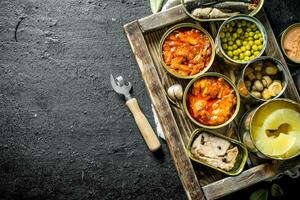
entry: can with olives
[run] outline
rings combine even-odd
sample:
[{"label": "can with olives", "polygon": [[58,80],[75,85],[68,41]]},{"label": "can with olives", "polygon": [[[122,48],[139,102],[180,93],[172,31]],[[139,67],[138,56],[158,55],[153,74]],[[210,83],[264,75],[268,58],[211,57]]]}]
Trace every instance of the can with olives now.
[{"label": "can with olives", "polygon": [[283,64],[278,60],[272,57],[266,56],[262,56],[251,61],[246,65],[239,77],[237,84],[239,92],[242,98],[247,101],[256,103],[259,102],[264,102],[273,99],[277,98],[283,94],[287,86],[287,76],[286,72],[283,67]]}]

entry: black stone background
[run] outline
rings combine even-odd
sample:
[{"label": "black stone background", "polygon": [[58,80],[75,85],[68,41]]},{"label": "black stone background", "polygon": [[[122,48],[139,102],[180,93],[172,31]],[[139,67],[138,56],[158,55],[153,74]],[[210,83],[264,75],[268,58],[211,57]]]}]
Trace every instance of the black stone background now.
[{"label": "black stone background", "polygon": [[[133,94],[139,101],[141,107],[153,125],[153,118],[149,99],[135,61],[122,28],[124,24],[150,14],[149,2],[144,0],[0,0],[0,196],[0,200],[23,199],[34,200],[43,199],[186,199],[185,195],[166,145],[163,141],[163,158],[157,158],[150,153],[141,137],[132,117],[121,98],[112,91],[109,82],[110,73],[123,76],[133,83]],[[265,9],[277,35],[289,24],[300,21],[300,4],[298,0],[283,1],[279,0],[266,0]],[[277,183],[281,184],[286,194],[291,195],[298,193],[290,188],[299,185],[299,179],[292,179],[285,177]],[[229,199],[247,199],[250,193],[260,187],[269,187],[271,183],[262,183],[226,198]],[[13,35],[18,22],[17,38]]]}]

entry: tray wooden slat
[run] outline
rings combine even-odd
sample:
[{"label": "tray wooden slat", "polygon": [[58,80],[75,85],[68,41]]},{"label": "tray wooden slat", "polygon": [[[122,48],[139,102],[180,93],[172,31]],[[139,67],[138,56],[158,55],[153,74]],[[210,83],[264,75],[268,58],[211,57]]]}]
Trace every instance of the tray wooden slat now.
[{"label": "tray wooden slat", "polygon": [[[185,146],[189,139],[192,132],[196,127],[189,121],[182,111],[170,105],[165,95],[165,88],[175,83],[179,83],[183,85],[187,84],[187,81],[178,80],[168,75],[161,66],[158,47],[160,39],[169,26],[188,19],[188,17],[184,12],[181,5],[166,11],[149,16],[125,25],[124,29],[138,64],[151,100],[158,115],[159,120],[162,126],[173,159],[180,178],[187,195],[188,199],[215,199],[226,195],[259,182],[273,177],[279,173],[296,165],[300,165],[300,160],[296,158],[286,161],[275,161],[269,162],[261,160],[250,154],[250,158],[247,163],[249,168],[244,170],[240,175],[233,177],[227,177],[216,171],[200,165],[192,165],[185,151]],[[268,44],[265,53],[266,55],[276,57],[283,63],[288,75],[288,85],[286,90],[284,96],[299,102],[300,98],[285,61],[266,15],[264,11],[260,11],[256,16],[264,25],[267,31],[268,37]],[[226,127],[218,131],[230,137],[237,138],[237,125],[242,115],[250,107],[243,105],[236,120]],[[222,68],[217,61],[212,69],[228,76],[234,81],[238,72]],[[201,23],[214,37],[221,22]]]},{"label": "tray wooden slat", "polygon": [[149,93],[150,98],[158,115],[162,128],[167,139],[168,146],[175,163],[175,165],[184,188],[189,199],[205,199],[201,188],[198,182],[195,174],[193,170],[191,162],[187,156],[184,148],[184,144],[181,137],[174,117],[165,94],[154,65],[138,23],[139,22],[135,21],[125,26],[124,28],[129,41],[138,64],[140,68],[141,73],[145,82],[146,87]]}]

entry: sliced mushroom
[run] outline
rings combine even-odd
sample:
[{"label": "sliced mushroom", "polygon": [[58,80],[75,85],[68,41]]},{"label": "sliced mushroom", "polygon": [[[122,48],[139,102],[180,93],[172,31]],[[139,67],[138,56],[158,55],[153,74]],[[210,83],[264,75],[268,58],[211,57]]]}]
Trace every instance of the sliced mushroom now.
[{"label": "sliced mushroom", "polygon": [[260,80],[256,80],[254,83],[254,85],[257,91],[263,91],[264,87],[261,81]]},{"label": "sliced mushroom", "polygon": [[252,90],[251,93],[251,94],[257,98],[261,98],[261,93],[257,91]]},{"label": "sliced mushroom", "polygon": [[272,78],[271,80],[270,76],[263,76],[262,78],[262,82],[264,86],[264,87],[268,87],[272,82]]},{"label": "sliced mushroom", "polygon": [[280,93],[283,88],[281,83],[282,82],[278,80],[274,80],[270,86],[268,87],[269,93],[270,91],[271,96],[276,96]]},{"label": "sliced mushroom", "polygon": [[262,93],[263,100],[264,99],[266,100],[271,99],[272,96],[270,92],[267,88],[265,88]]}]

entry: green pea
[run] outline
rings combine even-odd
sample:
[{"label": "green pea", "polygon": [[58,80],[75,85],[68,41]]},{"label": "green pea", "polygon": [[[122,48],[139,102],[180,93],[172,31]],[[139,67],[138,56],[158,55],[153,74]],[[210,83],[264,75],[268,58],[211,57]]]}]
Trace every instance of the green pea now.
[{"label": "green pea", "polygon": [[223,38],[222,41],[224,43],[228,42],[227,41],[227,38]]},{"label": "green pea", "polygon": [[237,49],[239,47],[235,44],[234,43],[232,47],[234,48],[232,49]]},{"label": "green pea", "polygon": [[222,45],[222,47],[225,51],[228,47],[228,46],[226,43]]},{"label": "green pea", "polygon": [[262,43],[258,40],[255,40],[254,43],[256,45],[260,45]]},{"label": "green pea", "polygon": [[233,52],[232,51],[228,51],[227,54],[230,58],[231,57],[233,56]]},{"label": "green pea", "polygon": [[250,57],[249,59],[249,56],[245,56],[244,59],[245,61],[249,61]]},{"label": "green pea", "polygon": [[246,26],[246,21],[244,20],[241,21],[242,25],[242,26]]},{"label": "green pea", "polygon": [[249,37],[249,33],[247,32],[243,35],[245,35],[245,37]]},{"label": "green pea", "polygon": [[251,53],[248,49],[245,53],[246,56],[251,56]]},{"label": "green pea", "polygon": [[258,45],[258,50],[262,50],[263,49],[263,45]]},{"label": "green pea", "polygon": [[248,37],[248,39],[247,37],[248,41],[253,41],[254,40],[253,37]]},{"label": "green pea", "polygon": [[246,47],[244,46],[242,46],[241,49],[242,52],[245,52],[246,51]]},{"label": "green pea", "polygon": [[249,43],[246,41],[244,41],[242,42],[243,46],[245,46]]},{"label": "green pea", "polygon": [[252,47],[252,50],[257,51],[258,49],[258,47],[255,43]]},{"label": "green pea", "polygon": [[242,60],[243,60],[245,56],[244,53],[240,53],[242,54],[239,54],[239,58]]},{"label": "green pea", "polygon": [[220,38],[224,38],[225,37],[225,33],[224,32],[220,32]]},{"label": "green pea", "polygon": [[247,45],[245,46],[246,50],[250,50],[251,49],[250,45]]},{"label": "green pea", "polygon": [[237,33],[233,33],[232,37],[234,38],[234,39],[238,37],[238,34]]},{"label": "green pea", "polygon": [[238,23],[237,21],[237,26],[238,28],[242,27],[242,23],[239,21]]},{"label": "green pea", "polygon": [[236,50],[234,50],[233,53],[233,55],[237,56],[238,55],[238,51]]},{"label": "green pea", "polygon": [[259,51],[255,51],[254,54],[255,57],[259,56],[260,52]]},{"label": "green pea", "polygon": [[252,23],[248,21],[246,25],[248,26],[246,27],[251,27],[251,25]]},{"label": "green pea", "polygon": [[243,32],[242,28],[238,28],[237,31],[238,34],[244,33]]},{"label": "green pea", "polygon": [[254,37],[255,41],[257,39],[259,39],[259,38],[258,34],[255,34]]},{"label": "green pea", "polygon": [[228,44],[229,45],[233,45],[233,41],[229,41]]},{"label": "green pea", "polygon": [[231,21],[230,24],[233,28],[235,26],[235,22],[233,21]]},{"label": "green pea", "polygon": [[239,38],[237,41],[236,39],[236,44],[239,46],[243,45],[242,44],[242,42]]},{"label": "green pea", "polygon": [[226,32],[226,38],[229,38],[231,36],[229,32]]},{"label": "green pea", "polygon": [[255,56],[254,55],[250,56],[249,60],[250,59],[251,60],[255,59]]},{"label": "green pea", "polygon": [[254,36],[254,32],[249,32],[249,36],[252,37]]},{"label": "green pea", "polygon": [[254,45],[254,42],[253,41],[249,41],[248,43],[250,46]]},{"label": "green pea", "polygon": [[233,56],[234,61],[235,60],[238,60],[239,59],[238,56],[234,55],[236,56]]},{"label": "green pea", "polygon": [[233,27],[230,27],[229,30],[229,32],[232,32],[233,31]]},{"label": "green pea", "polygon": [[246,30],[249,34],[252,30],[251,28],[247,28]]},{"label": "green pea", "polygon": [[232,51],[233,49],[233,47],[231,46],[229,46],[227,47],[228,51]]}]

